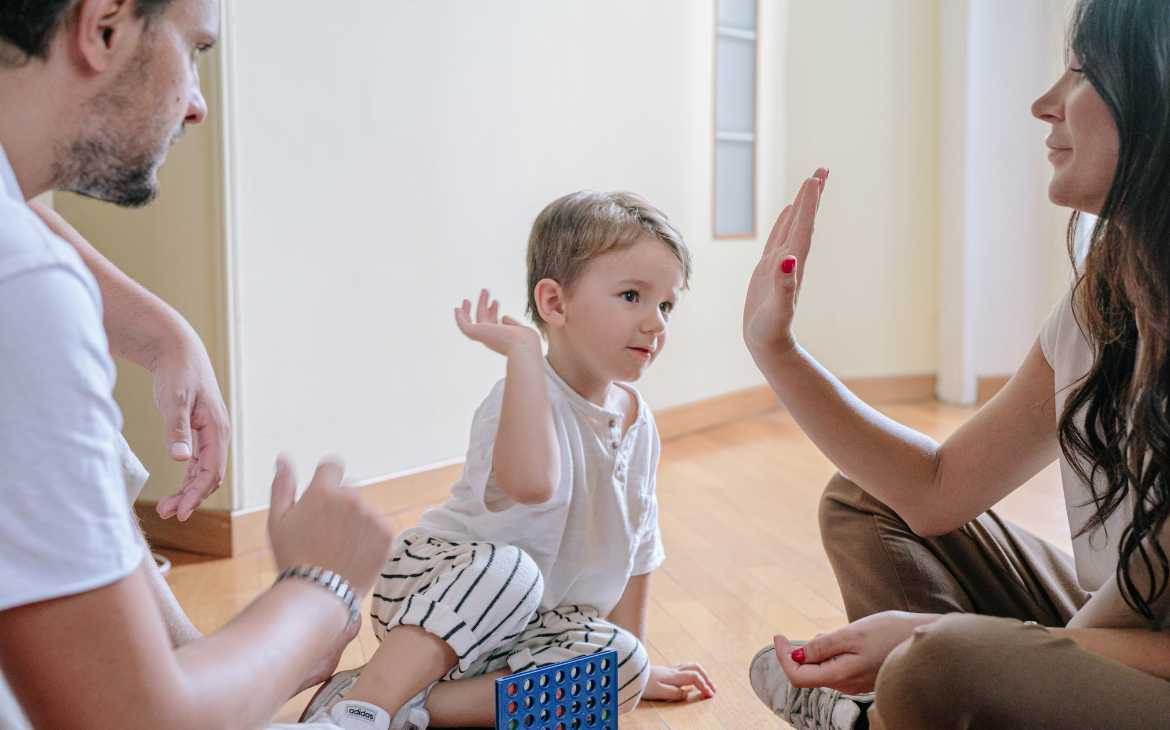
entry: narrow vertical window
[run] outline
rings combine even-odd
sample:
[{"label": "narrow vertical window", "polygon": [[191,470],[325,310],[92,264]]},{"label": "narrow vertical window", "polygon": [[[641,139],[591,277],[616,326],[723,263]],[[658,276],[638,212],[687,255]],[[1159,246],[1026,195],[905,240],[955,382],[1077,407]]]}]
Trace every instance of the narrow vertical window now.
[{"label": "narrow vertical window", "polygon": [[717,238],[755,237],[756,86],[757,64],[757,0],[716,0],[716,20],[714,94],[715,139],[714,144],[714,234]]}]

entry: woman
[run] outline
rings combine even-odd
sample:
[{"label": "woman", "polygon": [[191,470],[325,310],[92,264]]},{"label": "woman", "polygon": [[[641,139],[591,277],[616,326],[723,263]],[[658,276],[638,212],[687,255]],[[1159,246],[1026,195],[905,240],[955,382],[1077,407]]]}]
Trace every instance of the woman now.
[{"label": "woman", "polygon": [[[744,336],[753,357],[800,426],[841,471],[827,486],[820,508],[821,533],[853,623],[797,647],[781,636],[752,663],[751,682],[762,700],[799,728],[870,728],[1025,727],[1149,727],[1166,725],[1170,709],[1170,639],[1164,630],[1170,610],[1167,514],[1170,510],[1170,205],[1170,5],[1163,0],[1080,0],[1070,28],[1069,66],[1054,86],[1033,104],[1033,114],[1052,126],[1047,142],[1052,169],[1050,200],[1075,211],[1069,229],[1070,254],[1079,213],[1097,214],[1091,248],[1072,289],[1051,316],[1022,366],[1000,393],[941,445],[895,422],[861,403],[794,342],[791,323],[818,202],[828,175],[818,170],[781,215],[750,282],[744,314]],[[1076,560],[986,510],[1056,458],[1060,460]]]}]

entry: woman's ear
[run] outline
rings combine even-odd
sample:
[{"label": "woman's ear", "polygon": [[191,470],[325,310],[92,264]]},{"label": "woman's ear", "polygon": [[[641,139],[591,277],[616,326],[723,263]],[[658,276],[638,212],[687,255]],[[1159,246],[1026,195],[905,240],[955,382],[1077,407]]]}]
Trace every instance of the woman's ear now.
[{"label": "woman's ear", "polygon": [[549,328],[558,328],[564,325],[565,318],[564,303],[564,288],[553,279],[546,278],[539,281],[534,288],[534,298],[539,316]]}]

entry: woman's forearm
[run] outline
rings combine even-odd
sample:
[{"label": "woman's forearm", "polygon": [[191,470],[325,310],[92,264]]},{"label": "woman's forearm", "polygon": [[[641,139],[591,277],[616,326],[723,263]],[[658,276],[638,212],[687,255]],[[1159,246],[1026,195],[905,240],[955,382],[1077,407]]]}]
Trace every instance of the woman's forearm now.
[{"label": "woman's forearm", "polygon": [[753,353],[757,363],[780,400],[804,432],[818,448],[846,477],[862,486],[866,491],[892,508],[910,522],[914,513],[931,510],[932,492],[937,479],[939,446],[935,441],[885,416],[859,399],[798,345],[779,354]]},{"label": "woman's forearm", "polygon": [[532,344],[517,347],[508,355],[506,380],[499,426],[493,450],[493,473],[496,485],[511,498],[521,503],[534,504],[545,502],[551,497],[560,478],[559,451],[549,398],[543,358],[539,341],[534,339]]},{"label": "woman's forearm", "polygon": [[1083,628],[1056,628],[1049,630],[1058,635],[1073,639],[1081,648],[1159,678],[1170,680],[1170,632],[1145,629]]}]

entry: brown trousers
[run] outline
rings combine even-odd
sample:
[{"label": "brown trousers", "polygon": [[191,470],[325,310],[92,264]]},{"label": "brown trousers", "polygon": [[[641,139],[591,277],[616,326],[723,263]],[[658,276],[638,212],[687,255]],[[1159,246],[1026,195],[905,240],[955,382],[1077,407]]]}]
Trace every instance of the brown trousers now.
[{"label": "brown trousers", "polygon": [[1060,638],[1043,628],[1063,626],[1090,596],[1077,583],[1074,564],[1069,555],[989,511],[951,534],[933,538],[918,537],[892,510],[838,474],[827,486],[818,511],[822,539],[842,593],[850,621],[885,610],[954,614],[920,630],[891,654],[878,676],[876,705],[884,729],[896,730],[964,728],[989,729],[1087,729],[1170,728],[1170,683],[1079,648],[1071,639]]}]

